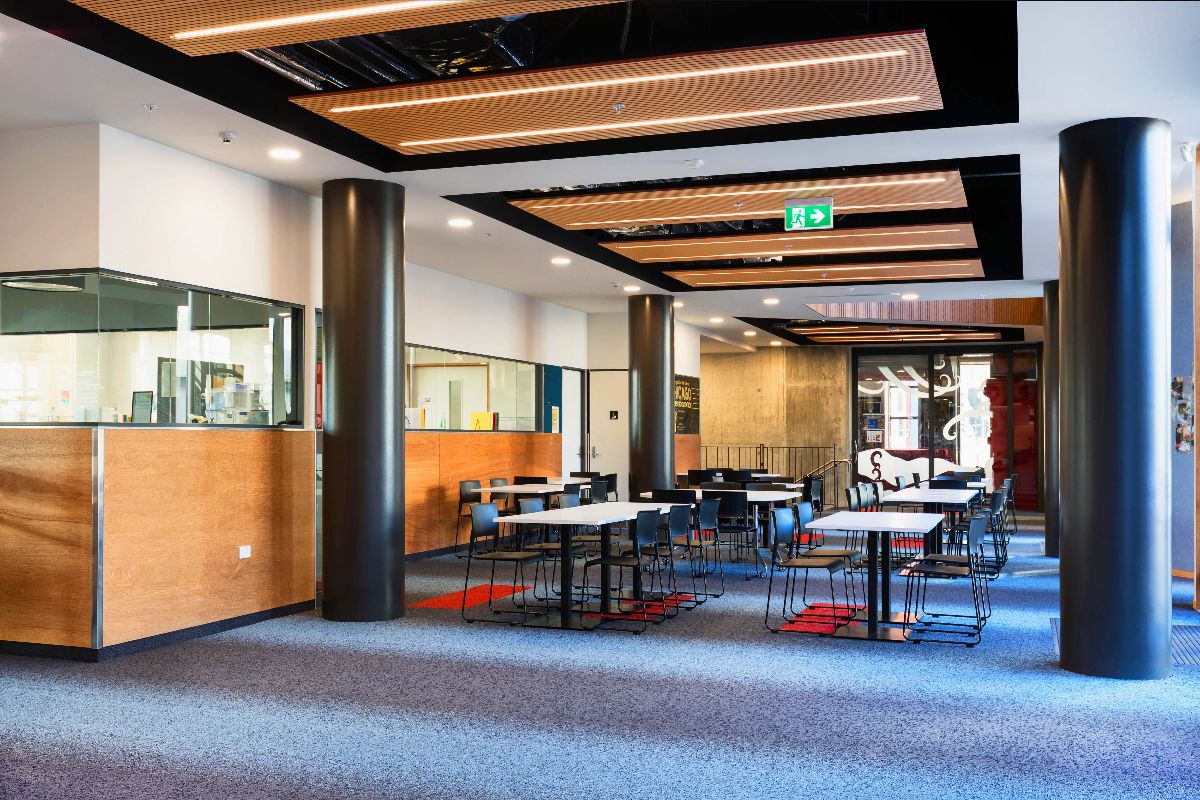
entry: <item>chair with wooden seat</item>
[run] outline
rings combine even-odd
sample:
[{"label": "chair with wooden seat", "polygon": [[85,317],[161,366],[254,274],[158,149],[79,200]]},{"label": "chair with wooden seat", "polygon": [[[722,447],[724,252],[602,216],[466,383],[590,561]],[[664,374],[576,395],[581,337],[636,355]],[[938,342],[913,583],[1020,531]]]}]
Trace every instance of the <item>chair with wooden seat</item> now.
[{"label": "chair with wooden seat", "polygon": [[[557,570],[560,566],[562,551],[562,543],[558,538],[552,526],[521,526],[523,532],[528,531],[530,535],[521,537],[520,550],[541,552],[545,558],[542,564],[547,589],[557,597],[562,595],[557,587]],[[529,514],[541,512],[546,509],[542,498],[525,498],[518,502],[518,514]],[[572,539],[570,551],[572,558],[583,557],[587,552],[585,544]],[[568,505],[560,505],[561,509],[580,505],[578,495],[564,495],[560,500],[567,501]],[[539,596],[536,591],[537,583],[537,570],[535,567],[534,588],[534,597],[544,601],[548,596]]]},{"label": "chair with wooden seat", "polygon": [[[499,622],[514,624],[527,620],[530,615],[523,588],[518,587],[518,578],[523,587],[526,567],[535,567],[535,582],[536,578],[536,566],[544,559],[543,552],[503,546],[500,541],[499,521],[500,517],[496,503],[475,503],[471,508],[471,530],[468,545],[461,614],[466,622]],[[470,587],[471,566],[473,561],[483,561],[491,564],[487,609],[502,619],[491,619],[468,616],[467,591]],[[509,595],[513,608],[499,608],[495,605],[496,567],[498,563],[513,564],[513,574]],[[488,540],[488,545],[482,544],[482,540]],[[533,590],[536,596],[536,583]]]},{"label": "chair with wooden seat", "polygon": [[481,501],[481,480],[465,480],[459,482],[459,506],[454,549],[455,555],[460,558],[466,558],[466,553],[460,550],[461,544],[461,534],[466,521],[468,532],[470,524],[470,506]]},{"label": "chair with wooden seat", "polygon": [[[790,509],[773,509],[775,536],[766,558],[770,563],[767,606],[763,624],[773,633],[784,631],[829,635],[847,623],[854,613],[850,609],[850,592],[845,573],[846,559],[834,556],[815,556],[801,552],[796,540],[795,517]],[[810,603],[807,595],[809,576],[812,571],[823,573],[828,577],[830,600],[826,606]],[[773,618],[774,580],[777,572],[783,575],[783,585],[779,597],[779,608]],[[833,576],[841,573],[843,581],[843,596],[847,602],[839,605]],[[799,601],[797,604],[797,585],[800,579],[803,572],[803,582],[799,590]]]}]

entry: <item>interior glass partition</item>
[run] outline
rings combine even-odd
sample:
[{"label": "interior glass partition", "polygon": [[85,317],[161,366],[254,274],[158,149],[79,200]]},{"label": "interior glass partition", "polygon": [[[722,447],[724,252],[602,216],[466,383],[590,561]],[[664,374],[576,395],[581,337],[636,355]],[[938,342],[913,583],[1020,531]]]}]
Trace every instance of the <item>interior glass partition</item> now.
[{"label": "interior glass partition", "polygon": [[535,363],[462,353],[438,348],[408,345],[406,355],[408,378],[406,389],[406,428],[417,430],[461,430],[537,431],[551,428],[540,420],[538,396],[542,379],[542,368]]},{"label": "interior glass partition", "polygon": [[887,355],[861,356],[855,366],[855,400],[857,419],[855,442],[857,472],[864,481],[883,481],[893,486],[897,475],[906,475],[911,480],[914,472],[928,478],[928,403],[929,371],[927,358],[923,356]]},{"label": "interior glass partition", "polygon": [[983,470],[989,491],[1014,472],[1018,476],[1015,495],[1020,508],[1038,507],[1038,351],[1031,347],[984,348],[979,349],[894,351],[882,352],[856,351],[854,359],[854,461],[859,480],[881,481],[893,489],[901,475],[907,482],[959,471]]},{"label": "interior glass partition", "polygon": [[299,387],[302,317],[299,307],[177,285],[164,281],[95,270],[60,274],[7,275],[0,278],[0,423],[98,423],[271,425],[302,423]]}]

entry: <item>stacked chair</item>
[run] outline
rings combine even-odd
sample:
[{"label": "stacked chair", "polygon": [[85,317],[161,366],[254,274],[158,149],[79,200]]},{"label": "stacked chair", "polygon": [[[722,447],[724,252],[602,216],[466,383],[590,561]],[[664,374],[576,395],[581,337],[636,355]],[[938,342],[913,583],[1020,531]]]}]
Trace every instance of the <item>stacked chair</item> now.
[{"label": "stacked chair", "polygon": [[[904,635],[908,641],[962,644],[970,648],[981,641],[982,632],[991,614],[990,594],[985,572],[984,542],[985,530],[989,524],[988,515],[979,514],[972,517],[967,526],[967,534],[954,549],[959,552],[926,555],[912,561],[901,569],[900,576],[906,578]],[[930,581],[964,581],[969,585],[973,610],[971,614],[930,611],[927,605],[927,593]]]}]

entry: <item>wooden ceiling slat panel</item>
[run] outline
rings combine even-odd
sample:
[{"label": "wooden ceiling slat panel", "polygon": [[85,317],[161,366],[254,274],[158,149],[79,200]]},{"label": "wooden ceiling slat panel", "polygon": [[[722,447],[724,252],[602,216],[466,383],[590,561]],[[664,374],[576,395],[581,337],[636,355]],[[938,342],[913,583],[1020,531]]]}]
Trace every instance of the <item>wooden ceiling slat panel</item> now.
[{"label": "wooden ceiling slat panel", "polygon": [[613,3],[620,0],[433,0],[392,11],[185,39],[171,38],[177,33],[340,10],[380,8],[398,4],[371,0],[70,0],[75,4],[189,55],[194,56],[268,47],[374,33]]},{"label": "wooden ceiling slat panel", "polygon": [[[533,70],[380,88],[295,97],[295,103],[406,155],[549,144],[941,109],[941,96],[924,31],[902,33],[647,58],[580,66]],[[755,71],[691,74],[699,72],[749,68]],[[380,108],[360,109],[378,104],[394,104]],[[789,63],[819,59],[824,63]]]},{"label": "wooden ceiling slat panel", "polygon": [[904,263],[860,264],[835,264],[815,266],[748,267],[727,269],[685,270],[667,270],[665,274],[692,287],[740,287],[795,284],[802,285],[811,284],[904,281],[953,280],[984,277],[982,262],[978,259],[955,259],[942,261],[934,260]]},{"label": "wooden ceiling slat panel", "polygon": [[510,204],[567,230],[581,230],[634,225],[671,224],[783,218],[785,200],[808,197],[832,197],[834,213],[877,213],[964,208],[967,202],[958,170],[721,185],[699,185],[679,188],[618,193],[601,193],[513,200]]},{"label": "wooden ceiling slat panel", "polygon": [[749,234],[734,236],[676,238],[630,242],[600,243],[604,247],[641,264],[696,262],[730,258],[823,255],[842,253],[914,252],[938,249],[954,250],[977,249],[977,244],[971,223],[940,224],[881,227],[788,233]]},{"label": "wooden ceiling slat panel", "polygon": [[1043,324],[1042,298],[1030,298],[1011,298],[893,302],[809,304],[809,308],[822,316],[844,319],[878,319],[906,321],[955,322],[959,323],[1039,326]]},{"label": "wooden ceiling slat panel", "polygon": [[1002,337],[999,331],[977,330],[954,326],[904,326],[831,322],[811,324],[800,323],[786,326],[789,333],[803,337],[809,342],[827,344],[855,344],[871,342],[886,343],[953,341],[996,341]]}]

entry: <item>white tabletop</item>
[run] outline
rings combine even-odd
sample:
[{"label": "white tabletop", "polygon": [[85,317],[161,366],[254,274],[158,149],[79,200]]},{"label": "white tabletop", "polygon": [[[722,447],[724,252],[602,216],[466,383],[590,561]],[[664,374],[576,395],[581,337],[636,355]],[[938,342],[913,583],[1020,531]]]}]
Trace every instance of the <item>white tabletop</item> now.
[{"label": "white tabletop", "polygon": [[568,484],[590,484],[592,479],[588,477],[558,476],[547,478],[548,483],[561,485]]},{"label": "white tabletop", "polygon": [[665,513],[674,506],[686,504],[670,503],[650,503],[606,502],[561,509],[552,509],[540,512],[499,517],[497,521],[502,524],[572,525],[587,526],[595,526],[635,520],[639,512],[647,510],[657,510],[661,513]]},{"label": "white tabletop", "polygon": [[944,518],[942,514],[885,512],[856,512],[842,511],[814,520],[806,525],[806,529],[822,531],[871,531],[901,533],[927,533],[943,523]]},{"label": "white tabletop", "polygon": [[[969,480],[966,482],[969,489],[978,490],[986,489],[986,481],[982,480]],[[930,481],[926,480],[921,482],[923,486],[930,483]],[[947,478],[950,480],[959,480],[961,479]]]},{"label": "white tabletop", "polygon": [[480,491],[495,494],[546,494],[559,493],[563,491],[563,484],[546,483],[548,484],[517,484],[494,487],[482,487]]},{"label": "white tabletop", "polygon": [[[701,499],[703,491],[721,491],[740,492],[746,494],[748,502],[777,502],[800,498],[803,494],[796,492],[780,491],[733,489],[711,490],[694,489],[697,499]],[[648,500],[653,497],[653,492],[644,492],[639,496]]]},{"label": "white tabletop", "polygon": [[883,503],[938,503],[954,505],[968,505],[977,495],[977,491],[970,489],[934,489],[910,487],[886,495],[883,499]]}]

